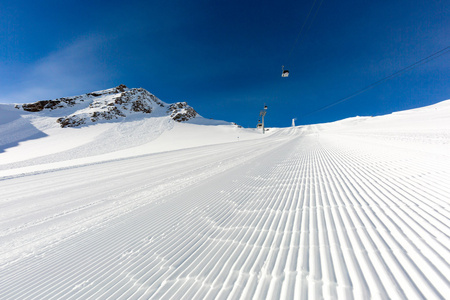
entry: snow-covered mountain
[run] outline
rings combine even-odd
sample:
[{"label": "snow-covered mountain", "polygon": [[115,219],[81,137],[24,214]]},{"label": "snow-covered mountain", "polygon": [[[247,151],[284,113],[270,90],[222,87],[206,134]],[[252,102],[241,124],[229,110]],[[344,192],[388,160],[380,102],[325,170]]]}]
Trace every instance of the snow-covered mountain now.
[{"label": "snow-covered mountain", "polygon": [[56,110],[62,113],[72,112],[68,115],[64,115],[55,120],[63,127],[75,127],[113,120],[121,120],[135,114],[150,114],[158,117],[168,115],[174,120],[180,122],[184,122],[189,120],[198,116],[197,112],[185,102],[179,102],[171,104],[165,103],[143,88],[128,88],[123,84],[114,88],[97,91],[77,96],[60,98],[52,100],[43,100],[32,103],[17,105],[14,107],[29,112],[39,112],[49,110]]},{"label": "snow-covered mountain", "polygon": [[60,165],[64,162],[66,166],[96,161],[101,161],[183,148],[255,138],[259,137],[261,133],[252,129],[244,129],[231,122],[204,118],[185,102],[167,103],[161,100],[143,88],[127,88],[124,84],[114,88],[88,93],[83,95],[46,100],[23,104],[0,104],[0,170],[10,170],[27,167],[47,166],[51,163]]}]

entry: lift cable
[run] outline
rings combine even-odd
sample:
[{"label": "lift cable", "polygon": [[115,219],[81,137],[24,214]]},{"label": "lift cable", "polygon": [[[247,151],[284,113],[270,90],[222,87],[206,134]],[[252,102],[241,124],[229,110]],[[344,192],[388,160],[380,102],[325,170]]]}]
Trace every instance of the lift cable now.
[{"label": "lift cable", "polygon": [[[289,53],[288,60],[289,61],[296,46],[299,40],[300,40],[300,44],[301,43],[303,39],[306,32],[308,32],[312,25],[323,2],[323,0],[320,2],[313,16],[309,25],[305,31],[303,31],[315,6],[317,0],[314,0],[314,1],[303,24]],[[304,32],[303,37],[302,35]],[[300,39],[301,36],[302,38]]]},{"label": "lift cable", "polygon": [[303,116],[309,116],[313,114],[327,109],[344,102],[356,96],[385,82],[398,76],[419,66],[429,62],[449,52],[450,52],[450,46],[448,46],[440,50],[400,70],[371,84],[353,93],[346,97],[340,99],[332,103],[311,112]]}]

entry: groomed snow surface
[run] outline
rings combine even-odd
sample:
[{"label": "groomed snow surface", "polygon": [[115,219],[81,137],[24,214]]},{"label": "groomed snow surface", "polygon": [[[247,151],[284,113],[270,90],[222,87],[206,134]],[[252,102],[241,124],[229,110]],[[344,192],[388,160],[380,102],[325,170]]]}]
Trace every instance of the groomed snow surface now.
[{"label": "groomed snow surface", "polygon": [[446,299],[450,296],[450,100],[435,105],[379,117],[358,117],[327,124],[271,129],[266,134],[230,125],[175,124],[166,118],[139,119],[130,121],[64,129],[53,126],[51,116],[39,118],[22,112],[20,116],[11,107],[0,107],[3,143],[0,154],[0,299]]}]

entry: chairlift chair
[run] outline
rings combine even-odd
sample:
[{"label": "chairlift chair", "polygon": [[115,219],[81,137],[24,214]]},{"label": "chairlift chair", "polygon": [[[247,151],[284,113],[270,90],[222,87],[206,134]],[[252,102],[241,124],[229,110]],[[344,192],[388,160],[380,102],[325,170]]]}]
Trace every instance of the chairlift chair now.
[{"label": "chairlift chair", "polygon": [[280,76],[284,77],[288,77],[289,75],[289,71],[288,70],[284,70],[284,66],[282,66],[282,75]]}]

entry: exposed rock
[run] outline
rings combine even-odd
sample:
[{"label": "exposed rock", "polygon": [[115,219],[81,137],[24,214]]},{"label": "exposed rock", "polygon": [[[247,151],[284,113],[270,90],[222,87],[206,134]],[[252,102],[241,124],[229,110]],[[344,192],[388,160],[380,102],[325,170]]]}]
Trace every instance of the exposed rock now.
[{"label": "exposed rock", "polygon": [[[152,108],[150,104],[146,99],[150,99],[154,102],[162,107],[165,107],[160,100],[150,93],[144,89],[140,88],[136,89],[132,89],[126,92],[122,92],[119,96],[114,99],[115,104],[123,105],[124,109],[129,109],[132,111],[137,112],[150,113],[152,112]],[[126,104],[131,104],[131,107],[129,108]]]},{"label": "exposed rock", "polygon": [[107,111],[103,111],[93,112],[91,115],[91,120],[94,121],[94,122],[102,119],[107,120],[117,119],[120,117],[126,117],[126,115],[116,107],[108,107],[108,109]]},{"label": "exposed rock", "polygon": [[178,122],[184,122],[196,117],[198,114],[196,111],[185,102],[176,102],[178,103],[171,104],[168,108],[167,112],[169,113],[173,120],[177,121]]},{"label": "exposed rock", "polygon": [[82,96],[73,96],[75,97],[60,98],[53,100],[44,100],[38,101],[34,103],[24,104],[21,106],[23,110],[31,112],[37,112],[46,109],[54,110],[54,109],[73,106],[77,103],[77,99],[78,100],[85,101],[83,100],[82,100]]},{"label": "exposed rock", "polygon": [[[24,104],[22,106],[23,110],[31,112],[35,112],[43,110],[46,106],[48,104],[52,101],[50,100],[41,100],[43,101],[34,102],[36,103]],[[57,103],[59,103],[58,101]]]},{"label": "exposed rock", "polygon": [[78,116],[73,116],[69,118],[66,117],[60,118],[57,119],[57,123],[60,123],[61,127],[77,127],[86,123],[85,120],[85,119],[77,117]]}]

